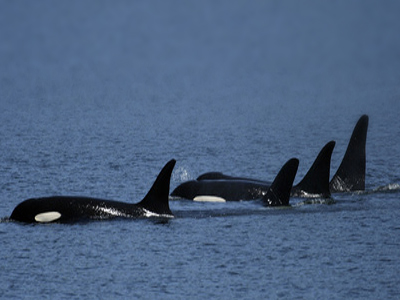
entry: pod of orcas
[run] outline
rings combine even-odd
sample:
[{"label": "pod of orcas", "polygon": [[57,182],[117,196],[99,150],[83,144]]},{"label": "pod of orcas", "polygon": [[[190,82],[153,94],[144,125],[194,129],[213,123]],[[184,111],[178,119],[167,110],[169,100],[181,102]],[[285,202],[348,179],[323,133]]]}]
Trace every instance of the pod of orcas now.
[{"label": "pod of orcas", "polygon": [[[337,171],[329,182],[331,157],[335,145],[335,141],[328,142],[322,149],[311,167],[302,180],[291,189],[291,196],[316,197],[330,197],[332,193],[362,190],[366,189],[365,188],[366,151],[365,153],[368,124],[369,119],[367,115],[362,115],[358,121],[353,131],[346,151],[342,161]],[[201,175],[195,180],[187,181],[181,184],[172,191],[171,196],[195,200],[206,195],[213,197],[217,197],[228,201],[249,200],[258,199],[267,193],[271,183],[266,181],[242,177],[229,176],[219,172],[209,172]]]},{"label": "pod of orcas", "polygon": [[[229,176],[219,172],[211,172],[202,174],[195,180],[188,181],[181,184],[172,191],[171,196],[197,201],[231,201],[261,199],[264,206],[289,206],[290,196],[311,197],[330,197],[332,193],[361,190],[365,190],[365,172],[366,158],[365,151],[368,123],[368,115],[363,115],[357,123],[354,129],[344,157],[335,175],[329,182],[331,156],[335,145],[335,141],[328,142],[322,149],[307,173],[298,184],[293,185],[300,161],[296,158],[289,159],[282,167],[272,182],[242,177]],[[135,218],[154,217],[173,218],[169,205],[169,192],[171,175],[176,162],[173,158],[163,167],[152,186],[144,198],[139,202],[134,204],[117,201],[87,197],[67,196],[54,196],[28,199],[17,205],[10,216],[10,220],[28,223],[66,223],[115,218]]]}]

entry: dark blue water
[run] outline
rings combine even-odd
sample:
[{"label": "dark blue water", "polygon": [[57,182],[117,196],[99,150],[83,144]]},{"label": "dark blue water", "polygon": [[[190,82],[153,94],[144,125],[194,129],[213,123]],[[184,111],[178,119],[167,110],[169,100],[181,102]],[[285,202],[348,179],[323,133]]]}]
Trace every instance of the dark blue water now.
[{"label": "dark blue water", "polygon": [[[400,220],[400,72],[399,5],[397,1],[284,1],[202,1],[58,1],[0,1],[0,239],[0,299],[273,299],[396,299],[400,293]],[[308,202],[297,198],[291,199],[292,207],[281,209],[264,208],[258,201],[231,203],[197,203],[173,199],[169,205],[176,217],[170,220],[119,220],[70,225],[23,225],[6,220],[16,205],[28,197],[56,195],[81,195],[133,202],[141,200],[165,163],[172,158],[178,159],[171,183],[171,188],[206,171],[221,171],[228,174],[272,180],[285,161],[292,157],[301,159],[296,183],[303,177],[324,144],[331,140],[337,141],[332,160],[332,174],[336,170],[343,156],[354,125],[362,113],[370,116],[367,144],[367,193],[334,194],[333,200]]]}]

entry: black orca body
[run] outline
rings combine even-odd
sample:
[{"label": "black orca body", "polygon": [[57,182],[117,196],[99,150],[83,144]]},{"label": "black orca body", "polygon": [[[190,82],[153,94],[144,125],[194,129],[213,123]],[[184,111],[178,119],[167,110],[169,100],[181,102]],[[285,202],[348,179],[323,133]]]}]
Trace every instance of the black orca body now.
[{"label": "black orca body", "polygon": [[106,219],[118,217],[135,218],[154,216],[169,217],[173,217],[169,207],[169,190],[171,174],[176,161],[171,159],[162,169],[150,190],[141,202],[133,204],[110,200],[106,200],[87,197],[63,196],[57,196],[29,199],[24,201],[17,205],[9,218],[13,220],[28,223],[47,223],[51,222],[66,223],[94,219]]},{"label": "black orca body", "polygon": [[[334,141],[328,142],[324,147],[302,181],[292,188],[291,196],[314,197],[330,197],[331,193],[347,191],[365,190],[365,184],[366,155],[365,153],[368,124],[369,119],[367,115],[362,115],[358,121],[354,129],[345,154],[341,164],[331,181],[329,181],[330,171],[330,164],[332,152],[335,145]],[[194,199],[201,195],[210,195],[223,198],[228,201],[243,200],[251,200],[263,197],[270,186],[269,182],[249,178],[229,176],[219,172],[211,172],[200,175],[196,180],[185,182],[178,186],[170,195],[190,199]]]},{"label": "black orca body", "polygon": [[[181,184],[171,193],[171,196],[179,197],[193,200],[197,200],[199,196],[210,196],[222,198],[226,201],[253,200],[263,198],[271,187],[272,183],[253,179],[228,176],[218,172],[211,172],[201,175],[195,180],[188,181]],[[324,146],[310,169],[304,178],[300,183],[292,188],[294,177],[291,183],[291,186],[289,191],[290,195],[302,195],[304,190],[311,194],[316,194],[322,197],[329,197],[329,174],[331,157],[335,142],[331,141]]]},{"label": "black orca body", "polygon": [[[293,158],[286,162],[277,175],[274,180],[266,191],[261,200],[265,206],[289,206],[290,195],[294,179],[296,175],[299,163],[299,159]],[[218,196],[214,196],[211,194],[206,195],[198,197],[203,199],[198,201],[212,201],[225,200]],[[229,194],[228,190],[225,191]]]}]

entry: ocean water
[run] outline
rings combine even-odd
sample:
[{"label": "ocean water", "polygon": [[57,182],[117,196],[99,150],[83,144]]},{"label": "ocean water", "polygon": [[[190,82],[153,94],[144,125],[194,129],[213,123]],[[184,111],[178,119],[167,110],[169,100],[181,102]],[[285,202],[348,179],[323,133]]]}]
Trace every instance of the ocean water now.
[{"label": "ocean water", "polygon": [[[396,299],[400,293],[400,117],[400,74],[399,3],[395,1],[202,1],[2,1],[0,5],[0,256],[0,299],[379,299]],[[136,203],[144,197],[163,165],[173,157],[177,160],[170,189],[209,170],[272,181],[284,162],[293,157],[301,159],[295,183],[303,177],[323,146],[332,139],[336,141],[331,167],[332,176],[339,166],[355,123],[362,114],[368,114],[366,192],[334,194],[330,201],[291,198],[291,208],[265,208],[257,201],[229,203],[200,203],[171,199],[170,206],[175,218],[167,220],[151,219],[123,219],[74,224],[25,225],[7,220],[15,206],[26,198],[55,195],[81,195]]]}]

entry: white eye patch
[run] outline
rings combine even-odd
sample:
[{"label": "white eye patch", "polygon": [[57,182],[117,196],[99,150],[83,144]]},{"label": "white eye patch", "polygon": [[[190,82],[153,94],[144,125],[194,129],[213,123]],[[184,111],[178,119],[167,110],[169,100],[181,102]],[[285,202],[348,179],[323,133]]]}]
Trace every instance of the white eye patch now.
[{"label": "white eye patch", "polygon": [[225,202],[227,201],[223,198],[215,196],[209,196],[204,195],[202,196],[196,196],[193,200],[193,201],[200,202]]},{"label": "white eye patch", "polygon": [[59,212],[55,211],[51,211],[49,212],[41,213],[36,215],[34,220],[40,223],[46,223],[54,221],[59,219],[60,217],[61,219],[61,215]]}]

